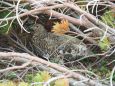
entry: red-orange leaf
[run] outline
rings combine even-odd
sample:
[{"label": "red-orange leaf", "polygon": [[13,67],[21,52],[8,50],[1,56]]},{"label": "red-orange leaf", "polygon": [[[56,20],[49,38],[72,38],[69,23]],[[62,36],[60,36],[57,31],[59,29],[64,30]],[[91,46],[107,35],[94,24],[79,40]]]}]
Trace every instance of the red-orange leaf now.
[{"label": "red-orange leaf", "polygon": [[51,31],[55,33],[60,35],[64,34],[69,31],[69,24],[68,20],[63,20],[59,23],[60,22],[55,23],[55,25],[54,25],[52,30]]}]

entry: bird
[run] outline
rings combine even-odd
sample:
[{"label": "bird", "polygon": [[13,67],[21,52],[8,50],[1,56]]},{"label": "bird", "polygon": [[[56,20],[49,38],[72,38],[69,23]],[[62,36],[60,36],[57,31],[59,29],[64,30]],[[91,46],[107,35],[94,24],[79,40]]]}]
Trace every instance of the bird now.
[{"label": "bird", "polygon": [[50,32],[47,31],[42,24],[34,24],[36,25],[32,25],[34,26],[32,27],[34,31],[32,38],[32,42],[36,49],[37,49],[38,53],[38,55],[42,56],[42,57],[47,59],[51,61],[53,61],[57,63],[62,62],[62,64],[64,59],[69,60],[76,59],[78,55],[79,56],[82,56],[87,55],[87,48],[85,44],[81,42],[82,41],[78,39],[78,38],[67,35],[58,35],[54,33]]}]

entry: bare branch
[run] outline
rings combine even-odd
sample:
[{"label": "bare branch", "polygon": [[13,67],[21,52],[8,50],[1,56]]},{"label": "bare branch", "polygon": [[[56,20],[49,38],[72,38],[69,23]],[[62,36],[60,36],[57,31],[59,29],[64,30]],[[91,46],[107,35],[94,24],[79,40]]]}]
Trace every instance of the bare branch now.
[{"label": "bare branch", "polygon": [[57,70],[61,72],[70,74],[71,76],[72,77],[78,80],[86,80],[88,81],[84,83],[91,85],[92,86],[94,85],[97,86],[103,86],[102,85],[101,83],[98,83],[98,85],[97,84],[97,82],[96,82],[81,75],[77,73],[73,72],[72,71],[65,68],[61,66],[54,63],[52,63],[48,61],[46,61],[38,57],[32,56],[28,55],[30,54],[22,53],[8,52],[0,52],[0,59],[12,59],[13,56],[14,58],[14,60],[17,61],[26,62],[30,61],[37,62],[39,64],[40,63],[47,66]]},{"label": "bare branch", "polygon": [[16,66],[10,67],[3,69],[0,70],[0,73],[3,73],[4,72],[13,70],[18,69],[22,69],[28,66],[31,62],[30,60],[29,62],[25,63],[20,66]]}]

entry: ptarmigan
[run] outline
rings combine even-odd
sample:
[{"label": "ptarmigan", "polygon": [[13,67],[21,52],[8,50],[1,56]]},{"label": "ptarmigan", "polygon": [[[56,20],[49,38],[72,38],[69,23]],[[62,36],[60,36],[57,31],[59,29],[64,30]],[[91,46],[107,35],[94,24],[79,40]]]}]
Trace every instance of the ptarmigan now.
[{"label": "ptarmigan", "polygon": [[84,44],[78,39],[74,37],[66,35],[62,35],[60,36],[50,32],[47,32],[44,27],[40,24],[34,24],[32,28],[34,29],[34,33],[32,39],[33,43],[35,46],[37,50],[39,55],[50,60],[54,59],[52,60],[55,62],[57,62],[62,60],[63,59],[69,60],[73,60],[77,58],[79,56],[83,56],[87,54],[87,49],[85,44]]}]

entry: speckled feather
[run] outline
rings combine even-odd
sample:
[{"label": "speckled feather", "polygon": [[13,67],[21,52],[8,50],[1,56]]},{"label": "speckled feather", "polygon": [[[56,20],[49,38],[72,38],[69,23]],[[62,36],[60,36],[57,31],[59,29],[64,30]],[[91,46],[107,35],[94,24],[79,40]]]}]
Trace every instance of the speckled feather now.
[{"label": "speckled feather", "polygon": [[[82,42],[78,39],[77,38],[66,35],[62,35],[60,36],[50,32],[47,32],[44,27],[40,24],[37,24],[33,26],[34,32],[34,34],[32,40],[34,45],[40,48],[39,49],[44,52],[44,54],[48,54],[49,57],[51,54],[51,58],[54,57],[59,57],[60,54],[64,54],[62,55],[69,54],[73,54],[71,55],[75,58],[77,55],[82,56],[86,55],[87,51],[87,49],[85,45],[86,44],[80,43]],[[84,49],[80,49],[80,46],[84,46],[82,48]],[[38,53],[41,54],[42,56],[44,55],[42,53]]]}]

